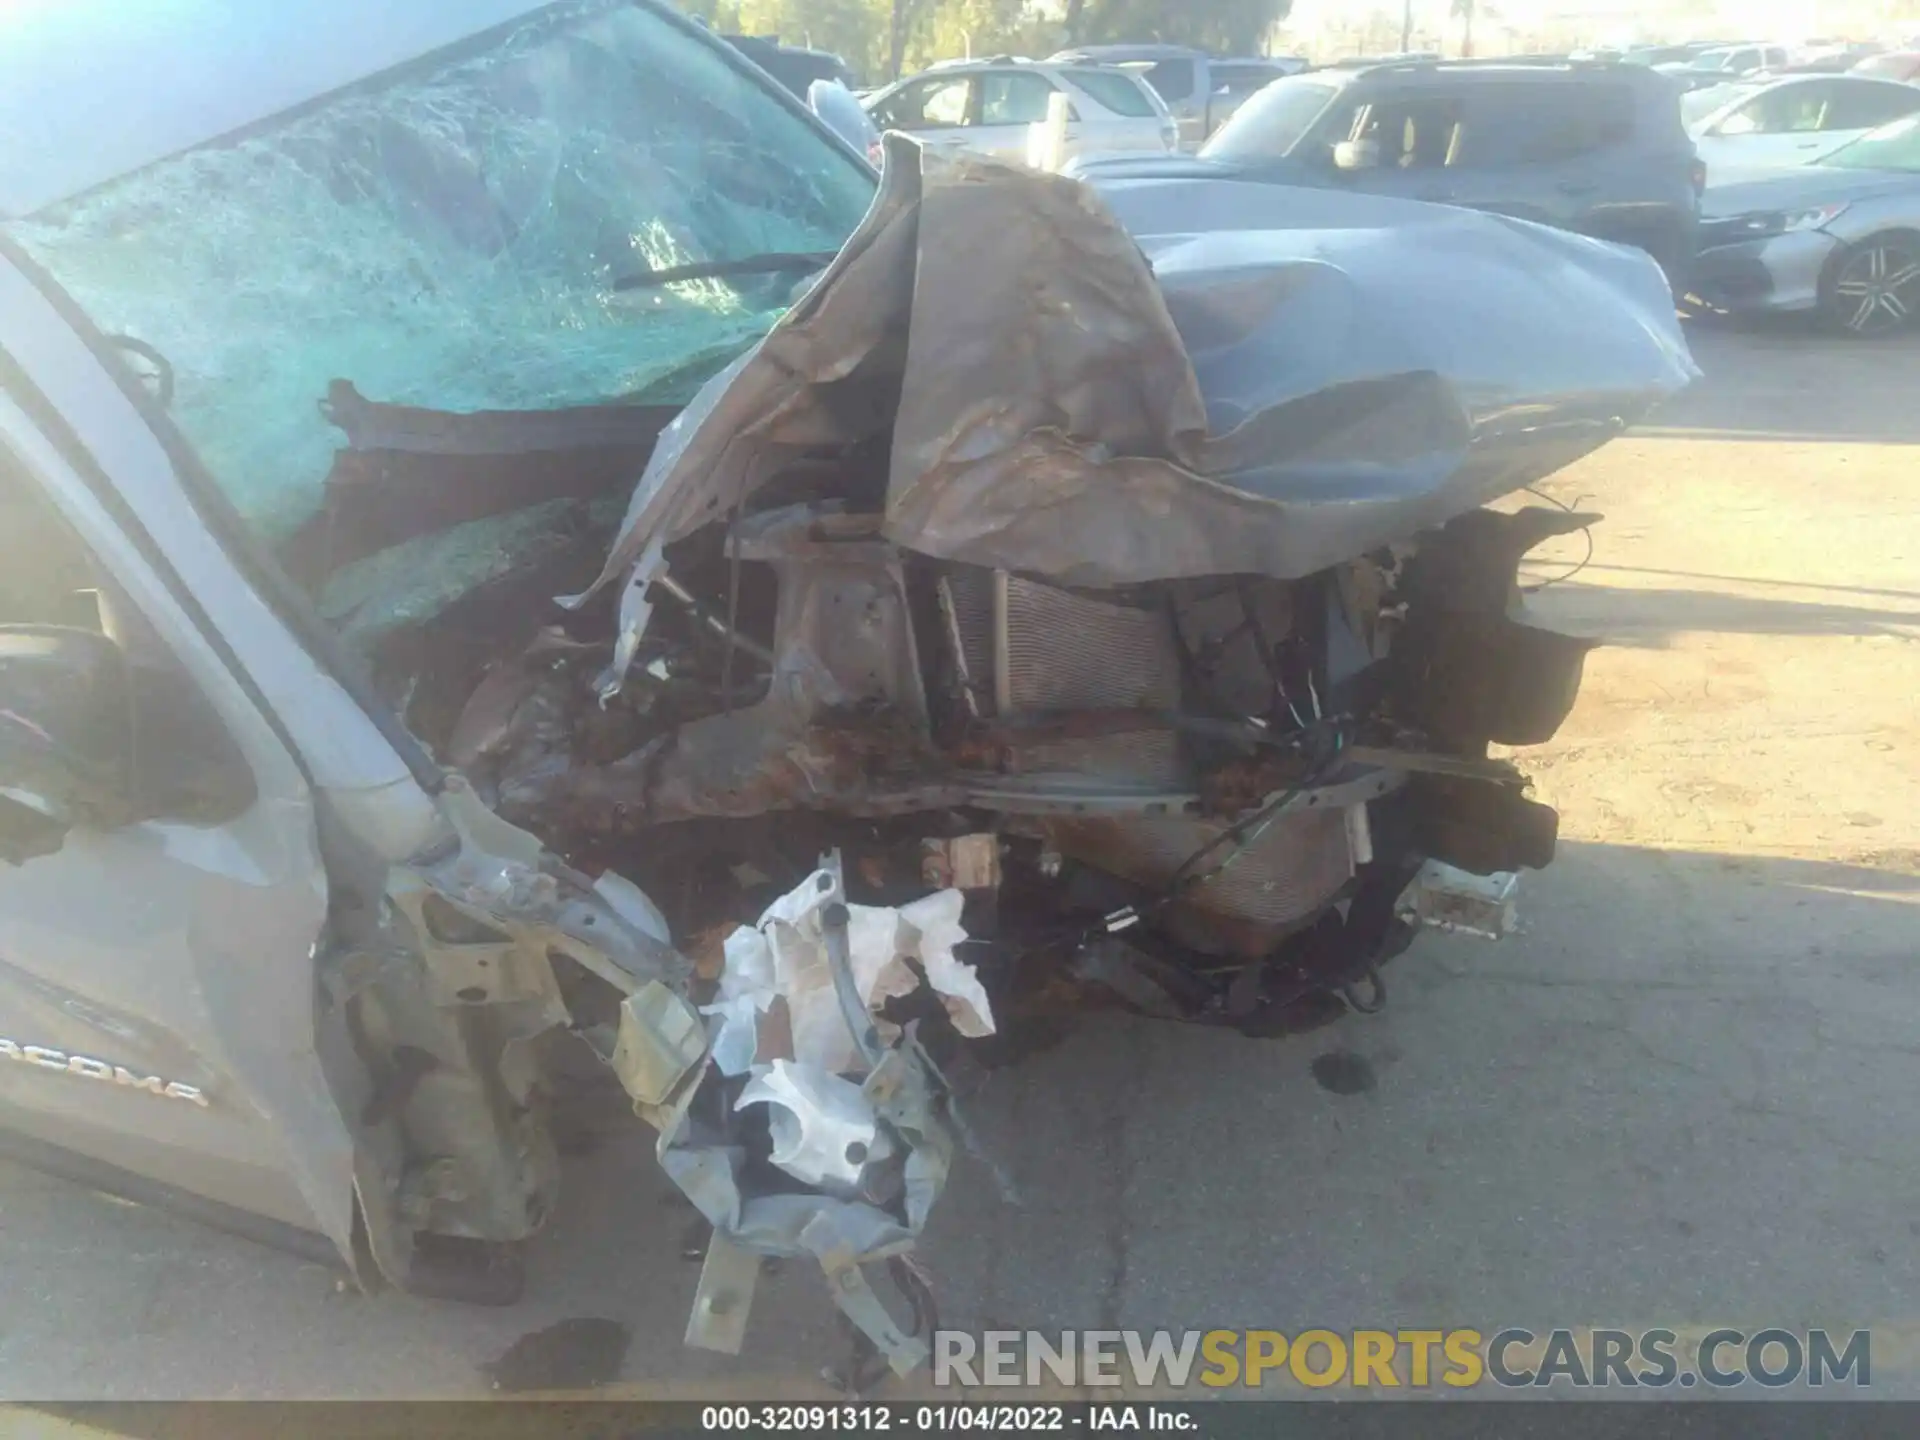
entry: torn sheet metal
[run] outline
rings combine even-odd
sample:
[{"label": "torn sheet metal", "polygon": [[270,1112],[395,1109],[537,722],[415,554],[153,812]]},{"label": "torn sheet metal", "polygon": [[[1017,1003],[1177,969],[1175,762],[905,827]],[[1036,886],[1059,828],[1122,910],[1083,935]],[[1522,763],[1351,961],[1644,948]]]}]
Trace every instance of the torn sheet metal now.
[{"label": "torn sheet metal", "polygon": [[[755,929],[741,928],[727,939],[718,1000],[704,1009],[721,1021],[714,1045],[715,1060],[725,1075],[747,1074],[757,1053],[759,1020],[779,998],[786,1004],[791,1026],[793,1059],[833,1075],[854,1068],[860,1058],[833,991],[823,914],[839,892],[836,884],[821,888],[823,869],[767,908]],[[946,889],[899,908],[846,905],[852,966],[856,987],[870,1012],[920,985],[908,961],[918,962],[960,1034],[974,1038],[994,1033],[989,998],[971,966],[954,953],[968,939],[960,921],[965,898],[959,889]],[[883,1041],[890,1041],[899,1030],[875,1018]]]},{"label": "torn sheet metal", "polygon": [[1299,578],[1475,507],[1575,460],[1697,377],[1658,267],[1638,252],[1501,216],[1383,198],[1205,180],[1137,182],[1105,190],[976,157],[939,156],[892,134],[879,198],[845,249],[763,342],[705,388],[656,448],[595,590],[622,582],[622,648],[608,681],[614,684],[648,619],[646,592],[667,542],[726,516],[793,456],[892,433],[892,460],[883,531],[893,542],[927,555],[1097,587],[1231,572]]}]

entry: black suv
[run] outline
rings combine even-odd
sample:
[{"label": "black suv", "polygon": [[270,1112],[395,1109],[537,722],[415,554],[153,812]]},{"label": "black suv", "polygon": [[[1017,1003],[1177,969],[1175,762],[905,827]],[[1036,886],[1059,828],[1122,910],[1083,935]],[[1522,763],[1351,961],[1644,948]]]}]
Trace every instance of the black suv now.
[{"label": "black suv", "polygon": [[1693,251],[1705,171],[1682,124],[1677,83],[1647,67],[1607,62],[1529,64],[1460,61],[1341,66],[1277,80],[1250,99],[1193,157],[1112,157],[1072,162],[1066,172],[1091,181],[1200,175],[1280,184],[1349,188],[1360,192],[1450,203],[1529,219],[1646,249],[1672,277],[1682,273]]},{"label": "black suv", "polygon": [[853,88],[853,78],[844,60],[832,53],[805,47],[784,44],[772,37],[726,34],[721,36],[792,93],[804,100],[813,81],[827,81]]}]

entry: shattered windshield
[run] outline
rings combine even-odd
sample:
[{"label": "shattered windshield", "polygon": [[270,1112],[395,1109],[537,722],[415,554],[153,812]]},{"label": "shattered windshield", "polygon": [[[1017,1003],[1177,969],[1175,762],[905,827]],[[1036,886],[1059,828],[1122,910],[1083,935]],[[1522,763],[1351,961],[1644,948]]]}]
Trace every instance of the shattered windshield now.
[{"label": "shattered windshield", "polygon": [[344,379],[370,400],[445,410],[545,410],[628,401],[676,403],[771,328],[805,276],[788,267],[638,286],[616,283],[650,271],[763,255],[833,253],[856,227],[872,199],[875,178],[712,43],[642,4],[583,0],[558,6],[301,111],[149,167],[12,225],[13,234],[110,336],[125,336],[171,377],[170,411],[242,515],[273,543],[316,514],[340,435],[319,408],[332,380]]}]

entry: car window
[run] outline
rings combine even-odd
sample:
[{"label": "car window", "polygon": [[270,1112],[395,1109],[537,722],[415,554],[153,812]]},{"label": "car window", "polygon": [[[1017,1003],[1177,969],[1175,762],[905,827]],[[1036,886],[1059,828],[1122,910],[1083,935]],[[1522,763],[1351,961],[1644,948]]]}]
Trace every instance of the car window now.
[{"label": "car window", "polygon": [[1421,95],[1372,100],[1354,100],[1330,113],[1321,134],[1336,144],[1339,140],[1370,141],[1378,145],[1378,169],[1433,169],[1459,163],[1464,132],[1465,101],[1459,96]]},{"label": "car window", "polygon": [[979,123],[983,125],[1029,125],[1046,120],[1050,97],[1057,92],[1054,84],[1043,76],[1030,72],[996,71],[982,74],[976,80],[981,94]]},{"label": "car window", "polygon": [[1822,128],[1830,130],[1856,130],[1871,129],[1920,110],[1920,87],[1889,83],[1885,84],[1840,84],[1836,88]]},{"label": "car window", "polygon": [[1733,103],[1742,96],[1753,93],[1756,87],[1739,81],[1713,85],[1687,93],[1680,98],[1680,110],[1683,124],[1692,125],[1705,120]]},{"label": "car window", "polygon": [[[1241,162],[1277,159],[1291,152],[1340,93],[1339,87],[1299,76],[1277,80],[1256,93],[1230,118],[1200,150],[1203,156]],[[1331,139],[1346,138],[1344,134]]]},{"label": "car window", "polygon": [[1214,65],[1211,70],[1214,93],[1235,96],[1250,96],[1282,76],[1274,67],[1262,65],[1222,65]]},{"label": "car window", "polygon": [[1855,75],[1903,80],[1908,79],[1920,65],[1915,56],[1903,53],[1891,53],[1868,58],[1855,65],[1850,72]]},{"label": "car window", "polygon": [[1814,163],[1825,166],[1856,169],[1880,169],[1920,174],[1920,114],[1891,123],[1850,143]]},{"label": "car window", "polygon": [[911,83],[873,108],[873,118],[884,129],[915,131],[956,127],[967,123],[973,82],[970,77],[941,77],[935,76]]},{"label": "car window", "polygon": [[1450,165],[1544,164],[1574,158],[1629,141],[1633,134],[1634,97],[1628,86],[1617,84],[1549,84],[1487,85],[1472,93],[1459,143]]},{"label": "car window", "polygon": [[31,624],[69,625],[99,631],[99,608],[95,598],[96,572],[90,553],[9,453],[0,449],[0,625]]},{"label": "car window", "polygon": [[1128,118],[1153,118],[1158,112],[1141,83],[1128,74],[1091,69],[1077,69],[1069,73],[1071,83],[1109,111]]},{"label": "car window", "polygon": [[1164,100],[1173,103],[1188,99],[1194,95],[1196,88],[1195,62],[1189,59],[1168,59],[1151,64],[1145,71],[1145,77]]},{"label": "car window", "polygon": [[1728,137],[1813,132],[1824,128],[1827,109],[1834,87],[1827,81],[1812,81],[1773,87],[1760,93],[1720,121],[1711,133]]}]

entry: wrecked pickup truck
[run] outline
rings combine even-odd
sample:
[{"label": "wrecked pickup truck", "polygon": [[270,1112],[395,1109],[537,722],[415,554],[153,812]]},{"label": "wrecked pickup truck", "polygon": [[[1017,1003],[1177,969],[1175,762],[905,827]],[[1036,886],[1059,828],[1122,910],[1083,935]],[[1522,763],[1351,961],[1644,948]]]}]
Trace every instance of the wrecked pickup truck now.
[{"label": "wrecked pickup truck", "polygon": [[177,7],[130,25],[92,1],[13,12],[0,105],[0,491],[0,1123],[8,1154],[344,1261],[364,1283],[489,1303],[518,1294],[521,1245],[553,1212],[568,1117],[613,1097],[713,1229],[689,1340],[737,1350],[760,1256],[817,1259],[870,1367],[916,1363],[932,1300],[910,1251],[950,1168],[973,1150],[952,1077],[1003,1060],[1074,1008],[1095,1005],[1277,1037],[1385,1003],[1383,969],[1423,924],[1502,930],[1515,872],[1552,859],[1557,820],[1495,748],[1545,741],[1573,705],[1588,644],[1516,618],[1516,565],[1534,545],[1592,519],[1551,508],[1484,509],[1593,449],[1694,376],[1659,273],[1644,257],[1572,235],[1444,207],[1209,182],[1079,183],[889,142],[883,176],[711,36],[647,0],[381,6]]}]

